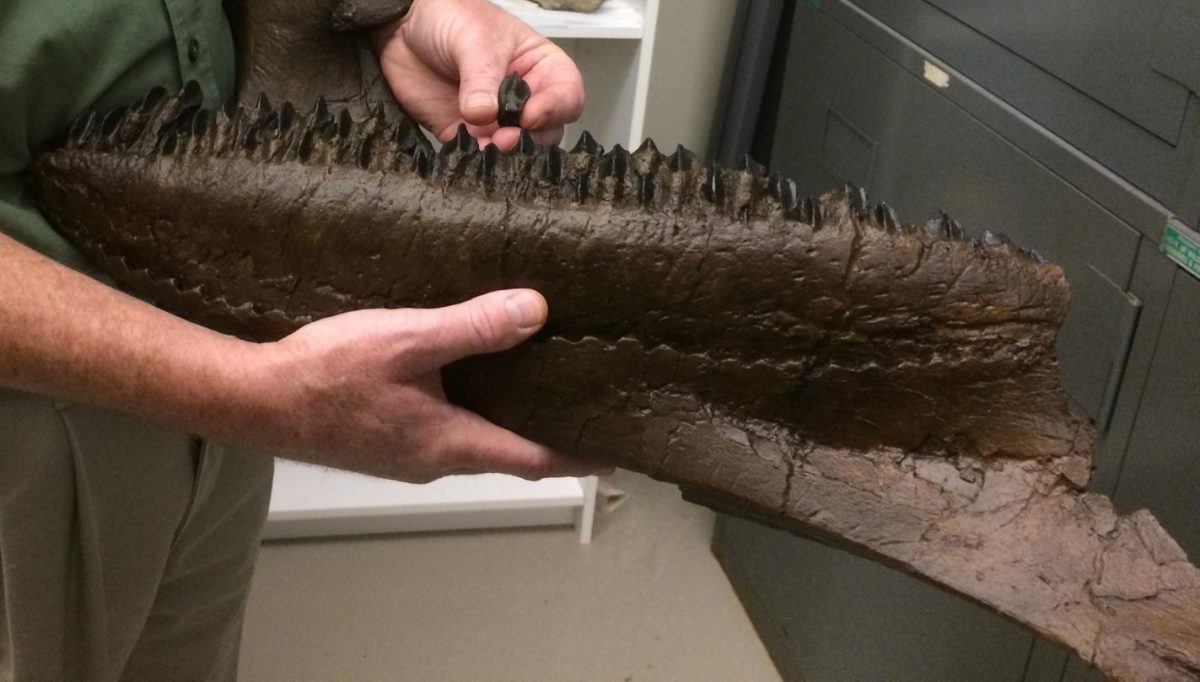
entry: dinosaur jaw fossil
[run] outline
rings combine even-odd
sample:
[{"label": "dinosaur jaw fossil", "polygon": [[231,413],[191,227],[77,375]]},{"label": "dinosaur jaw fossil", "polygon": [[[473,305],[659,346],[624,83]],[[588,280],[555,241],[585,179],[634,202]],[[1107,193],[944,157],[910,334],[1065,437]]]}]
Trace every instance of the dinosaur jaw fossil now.
[{"label": "dinosaur jaw fossil", "polygon": [[553,312],[547,328],[530,343],[500,356],[471,359],[446,370],[450,398],[513,430],[558,448],[600,457],[681,485],[694,498],[849,547],[979,601],[1076,651],[1108,674],[1126,678],[1200,678],[1200,575],[1148,514],[1117,518],[1105,498],[1080,493],[1090,467],[1093,430],[1070,410],[1057,378],[1054,340],[1068,303],[1062,270],[992,234],[971,241],[944,215],[921,227],[904,224],[851,187],[814,200],[797,197],[794,184],[749,162],[735,171],[704,165],[684,149],[663,156],[650,141],[632,153],[618,147],[607,153],[586,134],[573,151],[537,148],[526,135],[510,155],[479,146],[464,131],[437,152],[407,123],[389,125],[381,111],[358,121],[319,102],[306,114],[261,99],[252,109],[205,113],[193,88],[172,99],[153,95],[127,112],[83,118],[62,146],[39,157],[32,172],[45,212],[120,286],[188,319],[256,339],[276,339],[308,321],[359,307],[438,306],[497,288],[532,286],[546,293]]}]

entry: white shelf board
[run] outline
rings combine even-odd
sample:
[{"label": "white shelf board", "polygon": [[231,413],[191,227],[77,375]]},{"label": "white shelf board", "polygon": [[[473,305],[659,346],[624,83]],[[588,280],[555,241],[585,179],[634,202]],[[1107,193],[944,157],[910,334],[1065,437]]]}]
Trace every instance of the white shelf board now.
[{"label": "white shelf board", "polygon": [[579,524],[585,507],[585,479],[561,478],[533,482],[498,474],[447,477],[424,485],[401,483],[277,458],[274,482],[264,539],[556,525]]},{"label": "white shelf board", "polygon": [[542,8],[530,0],[490,0],[495,4],[516,16],[550,39],[641,39],[644,34],[644,21],[641,11],[628,0],[606,0],[596,12],[588,13],[548,10]]}]

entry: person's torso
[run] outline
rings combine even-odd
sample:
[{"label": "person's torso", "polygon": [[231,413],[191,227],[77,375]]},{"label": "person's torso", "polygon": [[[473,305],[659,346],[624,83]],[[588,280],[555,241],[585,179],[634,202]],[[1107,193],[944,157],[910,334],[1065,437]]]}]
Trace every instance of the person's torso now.
[{"label": "person's torso", "polygon": [[131,104],[157,84],[176,91],[184,81],[195,80],[200,84],[210,105],[218,102],[233,88],[234,70],[233,42],[219,0],[6,0],[0,4],[0,120],[0,230],[54,258],[76,266],[84,266],[84,258],[46,223],[27,195],[23,175],[37,149],[62,133],[77,116],[91,108],[101,111]]}]

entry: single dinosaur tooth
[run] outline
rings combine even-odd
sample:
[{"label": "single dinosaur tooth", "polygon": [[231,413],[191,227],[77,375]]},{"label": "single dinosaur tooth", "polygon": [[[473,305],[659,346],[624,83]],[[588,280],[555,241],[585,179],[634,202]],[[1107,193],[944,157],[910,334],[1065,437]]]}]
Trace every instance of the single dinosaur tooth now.
[{"label": "single dinosaur tooth", "polygon": [[286,132],[290,130],[296,119],[296,111],[291,102],[285,101],[280,107],[278,113],[278,126],[280,130]]},{"label": "single dinosaur tooth", "polygon": [[1012,240],[1006,235],[1002,233],[995,233],[989,230],[985,230],[981,235],[980,240],[981,244],[986,247],[995,247],[1011,245],[1013,244]]},{"label": "single dinosaur tooth", "polygon": [[415,125],[408,122],[400,122],[396,126],[392,137],[401,151],[406,154],[412,155],[418,147],[428,147],[428,141],[420,134]]},{"label": "single dinosaur tooth", "polygon": [[519,127],[522,113],[525,106],[531,95],[531,90],[529,86],[521,77],[519,73],[514,71],[506,76],[501,83],[498,96],[498,126],[503,127]]},{"label": "single dinosaur tooth", "polygon": [[745,154],[740,161],[736,169],[745,172],[754,177],[766,177],[768,172],[765,166],[757,161],[749,154]]},{"label": "single dinosaur tooth", "polygon": [[783,176],[779,174],[775,174],[772,178],[768,188],[771,195],[778,201],[785,211],[789,212],[796,208],[798,201],[798,193],[796,183],[791,179]]},{"label": "single dinosaur tooth", "polygon": [[710,203],[719,205],[724,202],[725,192],[723,169],[715,162],[711,162],[708,167],[706,179],[702,188],[703,193]]},{"label": "single dinosaur tooth", "polygon": [[1044,265],[1049,262],[1036,250],[1028,248],[1021,248],[1020,253],[1030,260],[1033,264]]},{"label": "single dinosaur tooth", "polygon": [[178,136],[173,128],[160,133],[155,149],[158,154],[165,155],[172,155],[176,151],[178,144]]},{"label": "single dinosaur tooth", "polygon": [[949,238],[953,240],[962,241],[966,240],[967,236],[965,231],[961,224],[949,216],[950,215],[943,214],[943,218],[946,224],[946,231]]},{"label": "single dinosaur tooth", "polygon": [[433,153],[425,148],[418,146],[413,155],[412,169],[422,178],[427,179],[431,176],[434,165],[434,157]]},{"label": "single dinosaur tooth", "polygon": [[201,110],[191,119],[190,133],[193,138],[200,138],[207,134],[211,120],[208,110]]},{"label": "single dinosaur tooth", "polygon": [[692,170],[697,164],[698,160],[695,154],[680,144],[674,153],[667,159],[668,168],[673,172],[687,172]]},{"label": "single dinosaur tooth", "polygon": [[105,115],[101,123],[100,130],[100,134],[106,138],[111,138],[116,132],[128,113],[128,109],[124,107],[120,107],[111,111]]},{"label": "single dinosaur tooth", "polygon": [[360,140],[355,156],[356,162],[359,168],[363,169],[367,169],[371,166],[373,138],[367,137]]},{"label": "single dinosaur tooth", "polygon": [[313,128],[307,128],[301,132],[296,149],[297,158],[302,162],[306,162],[310,160],[314,151],[316,132]]},{"label": "single dinosaur tooth", "polygon": [[89,110],[76,118],[69,130],[69,139],[76,145],[81,145],[86,142],[96,127],[99,119],[97,112],[93,110]]},{"label": "single dinosaur tooth", "polygon": [[585,130],[582,133],[577,143],[570,151],[571,154],[585,154],[594,156],[602,154],[603,150],[590,133]]},{"label": "single dinosaur tooth", "polygon": [[336,134],[338,138],[343,139],[349,138],[354,128],[354,124],[353,119],[350,113],[347,109],[342,109],[339,113],[337,120],[337,125]]},{"label": "single dinosaur tooth", "polygon": [[880,202],[875,208],[874,213],[875,220],[888,232],[897,232],[900,226],[898,218],[894,210],[885,203]]},{"label": "single dinosaur tooth", "polygon": [[960,241],[965,239],[965,232],[960,224],[944,212],[939,212],[939,214],[926,223],[925,230],[927,234],[935,239],[944,240],[958,240]]},{"label": "single dinosaur tooth", "polygon": [[638,174],[636,177],[636,193],[638,204],[642,206],[649,206],[653,201],[656,194],[656,183],[653,175],[646,175]]},{"label": "single dinosaur tooth", "polygon": [[650,179],[655,175],[660,165],[666,157],[660,153],[657,147],[650,138],[646,138],[636,151],[631,154],[632,168],[641,178]]},{"label": "single dinosaur tooth", "polygon": [[136,110],[140,113],[147,114],[166,101],[167,95],[167,90],[159,85],[149,91],[138,104]]},{"label": "single dinosaur tooth", "polygon": [[639,147],[634,151],[634,156],[645,156],[649,155],[655,157],[660,157],[661,153],[652,139],[647,137]]},{"label": "single dinosaur tooth", "polygon": [[526,156],[535,154],[538,150],[538,146],[529,131],[522,129],[519,136],[518,141],[513,150],[515,153]]},{"label": "single dinosaur tooth", "polygon": [[265,92],[259,94],[255,105],[255,109],[259,117],[264,117],[272,113],[274,110],[269,98]]},{"label": "single dinosaur tooth", "polygon": [[327,103],[323,96],[317,98],[308,116],[308,125],[312,130],[321,131],[329,127],[333,122],[333,117],[329,110]]},{"label": "single dinosaur tooth", "polygon": [[440,152],[441,156],[448,156],[455,153],[464,154],[472,154],[479,151],[478,142],[470,133],[465,124],[460,123],[455,134],[451,139],[444,143]]},{"label": "single dinosaur tooth", "polygon": [[494,143],[490,143],[483,148],[480,169],[480,176],[485,179],[492,179],[495,175],[497,165],[501,157],[501,153],[498,147]]},{"label": "single dinosaur tooth", "polygon": [[369,115],[369,120],[375,123],[376,126],[380,129],[384,128],[387,123],[387,119],[385,107],[382,102],[377,102],[371,107]]},{"label": "single dinosaur tooth", "polygon": [[823,227],[825,219],[824,207],[821,201],[812,197],[805,197],[799,204],[798,211],[800,215],[800,220],[811,225],[814,231],[818,231]]},{"label": "single dinosaur tooth", "polygon": [[560,185],[567,173],[567,154],[562,148],[556,145],[551,145],[547,150],[545,158],[545,176],[549,183],[556,186]]},{"label": "single dinosaur tooth", "polygon": [[181,107],[201,106],[203,102],[203,93],[201,88],[197,81],[193,80],[189,80],[183,87],[178,95],[178,99]]},{"label": "single dinosaur tooth", "polygon": [[864,219],[868,216],[870,208],[869,197],[864,187],[857,186],[852,183],[845,183],[842,188],[848,203],[851,208],[860,219]]},{"label": "single dinosaur tooth", "polygon": [[619,144],[616,144],[613,149],[602,157],[599,168],[599,178],[606,178],[611,177],[617,180],[623,180],[626,176],[629,168],[630,160],[630,153]]},{"label": "single dinosaur tooth", "polygon": [[256,126],[251,126],[244,131],[240,140],[240,145],[243,150],[251,155],[259,146],[259,138],[262,129]]}]

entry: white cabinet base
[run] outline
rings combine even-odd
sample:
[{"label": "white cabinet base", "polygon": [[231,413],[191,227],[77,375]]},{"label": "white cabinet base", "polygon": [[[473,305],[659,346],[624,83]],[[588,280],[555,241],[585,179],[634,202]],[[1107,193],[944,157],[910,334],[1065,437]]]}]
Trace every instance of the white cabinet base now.
[{"label": "white cabinet base", "polygon": [[583,543],[590,541],[595,499],[595,479],[558,478],[534,482],[497,474],[447,477],[426,485],[405,484],[286,460],[278,459],[264,539],[273,539],[516,527],[576,525]]}]

